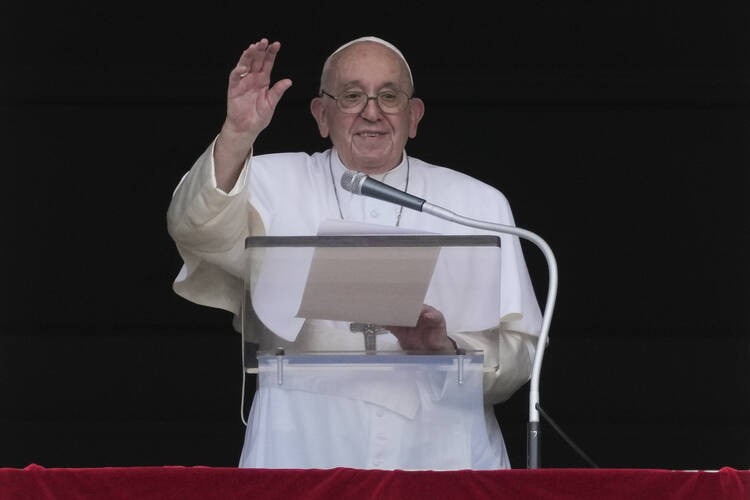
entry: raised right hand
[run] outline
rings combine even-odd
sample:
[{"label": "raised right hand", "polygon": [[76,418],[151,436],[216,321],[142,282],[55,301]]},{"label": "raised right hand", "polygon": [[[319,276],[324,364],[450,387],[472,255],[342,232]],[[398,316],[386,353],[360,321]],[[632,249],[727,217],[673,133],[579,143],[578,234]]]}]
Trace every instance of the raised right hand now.
[{"label": "raised right hand", "polygon": [[269,125],[277,104],[284,93],[292,84],[291,79],[282,79],[270,88],[270,77],[276,56],[280,48],[280,42],[269,43],[267,39],[263,38],[258,42],[250,45],[242,54],[235,68],[230,72],[227,96],[227,111],[226,124],[231,132],[244,135],[254,141],[258,134]]},{"label": "raised right hand", "polygon": [[230,73],[227,95],[227,115],[214,149],[215,171],[217,186],[226,191],[231,189],[238,177],[245,159],[258,135],[269,125],[276,107],[283,94],[292,84],[291,79],[282,79],[270,88],[270,76],[276,56],[280,48],[280,42],[270,43],[264,38],[250,46],[243,52],[236,66]]}]

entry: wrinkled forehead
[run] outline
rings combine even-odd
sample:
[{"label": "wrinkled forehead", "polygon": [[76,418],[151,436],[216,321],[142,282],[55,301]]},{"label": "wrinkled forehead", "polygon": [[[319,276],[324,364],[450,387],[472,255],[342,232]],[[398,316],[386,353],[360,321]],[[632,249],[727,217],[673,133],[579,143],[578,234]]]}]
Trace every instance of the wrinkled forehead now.
[{"label": "wrinkled forehead", "polygon": [[413,77],[408,63],[400,50],[390,43],[377,37],[368,36],[356,39],[346,43],[338,48],[326,59],[321,76],[320,88],[323,89],[334,65],[342,58],[346,56],[352,46],[366,42],[377,44],[388,49],[388,51],[396,56],[398,61],[403,64],[408,80],[409,85],[414,88]]}]

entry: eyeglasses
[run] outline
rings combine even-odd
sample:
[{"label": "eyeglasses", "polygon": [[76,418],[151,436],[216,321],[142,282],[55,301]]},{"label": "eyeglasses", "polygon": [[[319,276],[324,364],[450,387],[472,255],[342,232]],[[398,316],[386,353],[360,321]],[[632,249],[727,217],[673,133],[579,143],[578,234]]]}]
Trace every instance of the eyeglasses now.
[{"label": "eyeglasses", "polygon": [[354,90],[343,91],[339,96],[334,96],[325,91],[321,90],[321,95],[326,95],[335,101],[338,107],[342,112],[350,114],[356,114],[364,110],[370,100],[376,100],[379,107],[382,112],[388,114],[394,114],[404,111],[412,97],[401,91],[395,90],[384,90],[380,92],[375,96],[368,96],[365,92]]}]

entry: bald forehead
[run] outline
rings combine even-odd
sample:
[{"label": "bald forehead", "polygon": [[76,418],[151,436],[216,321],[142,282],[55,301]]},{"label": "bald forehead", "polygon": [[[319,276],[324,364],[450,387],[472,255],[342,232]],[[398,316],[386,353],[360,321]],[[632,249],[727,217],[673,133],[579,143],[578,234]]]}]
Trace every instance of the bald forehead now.
[{"label": "bald forehead", "polygon": [[345,84],[357,81],[357,75],[366,69],[371,70],[376,67],[381,70],[384,79],[408,92],[413,91],[410,79],[410,72],[402,57],[389,48],[379,43],[368,41],[354,43],[331,56],[324,67],[322,85]]}]

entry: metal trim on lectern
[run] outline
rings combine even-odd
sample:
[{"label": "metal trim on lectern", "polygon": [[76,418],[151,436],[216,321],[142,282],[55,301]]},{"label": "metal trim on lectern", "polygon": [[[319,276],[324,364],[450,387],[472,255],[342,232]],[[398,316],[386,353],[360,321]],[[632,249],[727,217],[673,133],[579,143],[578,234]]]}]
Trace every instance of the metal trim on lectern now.
[{"label": "metal trim on lectern", "polygon": [[456,370],[457,384],[462,386],[464,382],[464,371],[467,365],[483,366],[484,358],[483,350],[465,350],[461,349],[456,353],[374,351],[321,351],[287,352],[281,348],[271,351],[259,351],[256,356],[260,364],[272,361],[276,368],[277,385],[283,385],[284,381],[283,375],[285,367],[317,367],[324,366],[332,368],[345,368],[349,365],[395,366],[402,365],[414,365],[435,366],[440,365]]},{"label": "metal trim on lectern", "polygon": [[447,247],[470,246],[501,246],[500,236],[482,235],[418,235],[366,235],[308,236],[253,236],[245,238],[245,248],[264,247],[370,247],[374,246],[413,247],[421,247],[440,246]]}]

